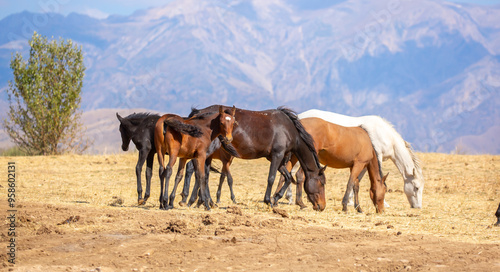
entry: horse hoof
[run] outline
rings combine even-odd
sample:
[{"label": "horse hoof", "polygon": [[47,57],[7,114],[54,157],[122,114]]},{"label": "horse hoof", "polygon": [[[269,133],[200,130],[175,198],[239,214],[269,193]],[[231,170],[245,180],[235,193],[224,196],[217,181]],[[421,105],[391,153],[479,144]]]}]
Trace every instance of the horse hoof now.
[{"label": "horse hoof", "polygon": [[184,207],[186,206],[186,202],[181,201],[177,204],[179,204],[179,206]]},{"label": "horse hoof", "polygon": [[139,199],[138,201],[138,205],[140,206],[145,204],[145,201],[143,199]]},{"label": "horse hoof", "polygon": [[299,205],[300,209],[302,210],[308,207],[305,205]]}]

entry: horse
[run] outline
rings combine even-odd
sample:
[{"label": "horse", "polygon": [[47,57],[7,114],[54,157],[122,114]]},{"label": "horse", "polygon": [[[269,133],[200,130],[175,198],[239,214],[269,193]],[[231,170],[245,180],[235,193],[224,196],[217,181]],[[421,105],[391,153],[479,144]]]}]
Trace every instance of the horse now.
[{"label": "horse", "polygon": [[[313,140],[299,121],[295,112],[284,107],[262,111],[252,111],[237,108],[235,117],[239,121],[233,132],[233,141],[231,142],[241,159],[255,159],[264,157],[270,161],[266,190],[263,202],[273,207],[283,195],[286,187],[271,199],[271,190],[278,170],[285,178],[285,182],[290,183],[291,175],[286,168],[286,163],[292,153],[296,156],[305,173],[305,180],[304,187],[309,200],[315,210],[323,211],[326,205],[324,190],[325,180],[324,169],[320,165],[314,146]],[[219,105],[214,105],[201,110],[193,109],[191,114],[197,114],[212,110]],[[197,186],[195,183],[188,206],[196,200],[197,194]],[[222,142],[223,146],[227,143]]]},{"label": "horse", "polygon": [[[381,117],[372,115],[371,116],[351,117],[331,112],[312,109],[298,115],[300,119],[315,117],[320,118],[331,123],[347,127],[356,127],[360,125],[367,131],[372,141],[373,146],[377,153],[379,161],[390,159],[396,166],[403,178],[404,182],[404,191],[410,204],[411,208],[422,208],[422,196],[425,182],[419,160],[412,148],[410,143],[404,141],[400,134],[396,131],[391,123]],[[366,171],[367,170],[363,170],[357,179],[361,180]]]},{"label": "horse", "polygon": [[[333,168],[350,168],[350,175],[347,186],[347,189],[342,202],[343,206],[343,211],[347,211],[347,205],[349,198],[349,192],[354,190],[354,207],[358,212],[362,212],[359,202],[358,194],[359,190],[359,181],[358,176],[363,169],[367,169],[369,174],[370,182],[370,197],[378,212],[384,212],[384,199],[386,191],[385,181],[388,175],[383,176],[378,157],[368,134],[362,126],[358,127],[343,127],[323,120],[318,118],[305,118],[300,120],[307,132],[311,135],[314,140],[314,145],[318,155],[320,163]],[[301,186],[303,180],[301,170],[297,174],[297,192],[296,203],[303,208]],[[292,157],[291,161],[291,165],[295,164],[297,160]],[[278,188],[281,188],[281,179]]]},{"label": "horse", "polygon": [[[139,152],[138,159],[136,166],[137,185],[138,201],[138,205],[144,205],[150,196],[150,189],[154,156],[156,149],[154,143],[154,128],[157,121],[160,117],[158,114],[142,113],[135,113],[123,118],[117,113],[115,114],[120,122],[119,130],[121,135],[122,141],[121,147],[123,151],[128,151],[130,142],[131,140],[134,144]],[[147,161],[145,174],[146,178],[146,191],[143,199],[142,194],[143,190],[142,189],[141,174],[143,165]]]},{"label": "horse", "polygon": [[[220,106],[218,112],[209,112],[192,117],[186,120],[177,115],[169,114],[165,115],[158,119],[156,124],[154,136],[157,155],[160,166],[160,182],[161,186],[160,199],[160,209],[169,209],[173,208],[173,202],[175,198],[175,193],[179,182],[182,177],[182,172],[188,159],[194,159],[196,180],[199,180],[201,185],[201,201],[205,203],[206,210],[210,210],[209,201],[209,196],[207,193],[205,178],[205,162],[208,150],[213,140],[221,134],[228,147],[232,139],[232,132],[235,121],[234,114],[235,109],[233,105],[233,110],[232,114],[227,114]],[[169,199],[167,200],[169,180],[172,173],[172,169],[178,156],[179,160],[179,165],[173,189]],[[165,166],[163,157],[165,153],[169,154],[168,166]],[[229,148],[228,148],[234,156],[239,155]]]}]

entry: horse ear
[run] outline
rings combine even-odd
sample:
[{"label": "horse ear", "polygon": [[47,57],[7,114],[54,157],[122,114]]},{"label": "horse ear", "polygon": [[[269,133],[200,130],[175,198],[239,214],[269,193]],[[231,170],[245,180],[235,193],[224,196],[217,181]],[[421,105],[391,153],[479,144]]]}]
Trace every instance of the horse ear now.
[{"label": "horse ear", "polygon": [[327,167],[327,165],[323,166],[325,167],[320,168],[319,174],[322,175],[323,175]]},{"label": "horse ear", "polygon": [[234,105],[233,104],[232,111],[232,115],[234,118],[236,110],[236,109]]},{"label": "horse ear", "polygon": [[389,174],[389,171],[384,177],[383,175],[382,182],[386,183],[385,182]]},{"label": "horse ear", "polygon": [[116,115],[119,121],[122,122],[123,120],[123,119],[117,112]]},{"label": "horse ear", "polygon": [[219,114],[221,114],[221,116],[224,112],[222,106],[219,106]]}]

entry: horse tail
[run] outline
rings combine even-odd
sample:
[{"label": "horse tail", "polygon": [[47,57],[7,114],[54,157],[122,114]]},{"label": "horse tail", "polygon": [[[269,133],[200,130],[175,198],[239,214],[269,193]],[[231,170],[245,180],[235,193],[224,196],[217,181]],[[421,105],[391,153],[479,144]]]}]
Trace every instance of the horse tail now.
[{"label": "horse tail", "polygon": [[190,136],[198,138],[202,136],[203,134],[202,130],[197,126],[189,124],[187,124],[179,120],[171,118],[168,118],[164,120],[164,132],[166,131],[167,127],[171,128],[176,131],[180,133],[189,135]]},{"label": "horse tail", "polygon": [[[380,178],[384,177],[383,176],[382,167],[382,163],[380,159],[379,160],[379,156],[378,152],[373,143],[373,141],[369,132],[363,125],[358,126],[363,129],[368,135],[369,136],[373,151],[377,161]],[[386,185],[385,182],[384,180],[384,185]]]},{"label": "horse tail", "polygon": [[305,143],[310,151],[312,152],[314,159],[315,162],[318,168],[322,168],[321,167],[319,160],[318,155],[314,146],[314,141],[311,135],[307,132],[302,124],[298,118],[296,112],[290,109],[283,106],[281,106],[277,108],[279,110],[285,114],[293,123],[299,134],[301,138]]}]

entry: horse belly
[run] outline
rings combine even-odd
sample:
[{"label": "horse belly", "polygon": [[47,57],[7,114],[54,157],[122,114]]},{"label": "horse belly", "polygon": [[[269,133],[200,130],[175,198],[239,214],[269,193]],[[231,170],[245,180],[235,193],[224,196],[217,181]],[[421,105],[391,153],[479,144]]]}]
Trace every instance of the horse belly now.
[{"label": "horse belly", "polygon": [[353,165],[352,160],[347,160],[349,159],[344,158],[343,154],[340,154],[324,150],[320,150],[318,153],[320,163],[329,167],[336,168],[348,168],[352,166]]}]

